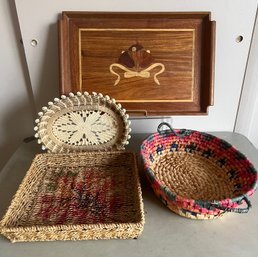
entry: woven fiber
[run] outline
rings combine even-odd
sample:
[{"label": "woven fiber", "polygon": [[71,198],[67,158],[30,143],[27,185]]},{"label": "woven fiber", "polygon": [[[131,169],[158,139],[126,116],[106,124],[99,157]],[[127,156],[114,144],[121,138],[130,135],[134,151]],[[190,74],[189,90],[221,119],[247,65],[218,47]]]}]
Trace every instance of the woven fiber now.
[{"label": "woven fiber", "polygon": [[35,137],[38,138],[38,143],[42,145],[42,149],[54,153],[79,152],[101,150],[123,150],[130,137],[129,132],[132,130],[129,128],[130,122],[128,119],[129,116],[119,103],[117,105],[115,99],[110,99],[110,97],[95,93],[90,94],[87,92],[82,93],[78,92],[76,95],[70,92],[69,96],[62,95],[61,99],[55,98],[53,102],[49,102],[47,107],[43,107],[38,119],[36,119],[37,126],[34,128],[36,132]]},{"label": "woven fiber", "polygon": [[37,155],[18,190],[10,206],[0,224],[0,232],[13,242],[20,241],[36,241],[69,240],[103,239],[118,238],[124,239],[137,237],[142,233],[144,222],[143,205],[135,157],[134,153],[122,152],[90,152],[86,153],[54,154],[41,154]]},{"label": "woven fiber", "polygon": [[[247,158],[235,148],[225,141],[209,134],[191,130],[165,130],[151,135],[142,143],[141,152],[145,167],[145,171],[154,191],[161,200],[165,204],[173,211],[182,216],[195,219],[212,219],[220,216],[227,212],[233,212],[242,213],[247,212],[251,205],[247,197],[253,194],[257,186],[257,172],[253,166]],[[236,208],[244,201],[248,204],[248,208]]]}]

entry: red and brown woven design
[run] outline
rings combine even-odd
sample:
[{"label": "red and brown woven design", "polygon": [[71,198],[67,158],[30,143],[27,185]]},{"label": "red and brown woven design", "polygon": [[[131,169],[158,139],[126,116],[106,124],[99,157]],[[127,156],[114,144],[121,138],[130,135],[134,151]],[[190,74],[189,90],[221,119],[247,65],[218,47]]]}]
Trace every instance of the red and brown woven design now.
[{"label": "red and brown woven design", "polygon": [[64,154],[41,154],[35,157],[31,167],[25,177],[0,225],[1,233],[13,242],[20,241],[78,240],[92,239],[129,238],[139,237],[143,229],[144,221],[143,206],[141,196],[141,192],[136,165],[135,154],[126,152],[88,152],[90,153]]},{"label": "red and brown woven design", "polygon": [[[192,130],[173,130],[168,123],[161,123],[158,128],[158,132],[149,136],[142,144],[141,149],[141,153],[144,163],[146,174],[156,195],[173,211],[182,216],[195,219],[212,219],[221,216],[226,212],[247,213],[251,206],[248,197],[252,195],[256,189],[257,185],[257,171],[246,157],[235,148],[227,142],[219,138],[209,134]],[[244,202],[248,205],[245,209],[236,207]],[[160,130],[163,125],[169,126],[169,130]]]}]

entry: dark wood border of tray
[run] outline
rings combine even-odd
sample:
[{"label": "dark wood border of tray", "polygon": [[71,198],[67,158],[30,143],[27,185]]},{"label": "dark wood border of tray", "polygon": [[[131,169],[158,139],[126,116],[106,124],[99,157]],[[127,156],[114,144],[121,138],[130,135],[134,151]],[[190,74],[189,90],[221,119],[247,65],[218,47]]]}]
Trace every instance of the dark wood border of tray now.
[{"label": "dark wood border of tray", "polygon": [[[176,13],[151,13],[73,12],[62,12],[62,17],[59,21],[60,86],[60,94],[81,91],[95,91],[110,95],[123,104],[123,105],[131,115],[172,115],[207,114],[208,106],[213,105],[214,66],[215,48],[215,21],[210,21],[210,12]],[[114,41],[114,48],[118,46],[116,42],[121,36],[121,47],[128,46],[127,48],[115,49],[120,52],[116,56],[106,46]],[[141,55],[129,69],[132,50],[136,52],[141,49]],[[153,49],[148,50],[147,38],[152,37],[151,31],[157,43],[153,43]],[[136,69],[136,61],[145,62],[145,68]],[[162,62],[166,67],[164,74],[158,74],[162,69]],[[111,66],[105,66],[105,74],[101,70],[106,61]],[[121,58],[124,49],[127,55],[126,59]],[[97,46],[95,57],[93,45]],[[114,87],[114,81],[121,83]],[[134,41],[129,39],[138,36]],[[168,40],[163,40],[168,34]],[[99,73],[96,67],[101,67]],[[168,55],[164,55],[166,48]],[[138,90],[142,86],[142,93]],[[158,75],[155,81],[155,73]],[[193,36],[191,41],[190,32]],[[90,39],[89,34],[94,36]],[[115,73],[111,74],[113,68]],[[160,48],[155,49],[159,44]],[[144,41],[145,45],[140,44]],[[132,42],[131,46],[128,42]],[[128,62],[129,55],[129,67]]]}]

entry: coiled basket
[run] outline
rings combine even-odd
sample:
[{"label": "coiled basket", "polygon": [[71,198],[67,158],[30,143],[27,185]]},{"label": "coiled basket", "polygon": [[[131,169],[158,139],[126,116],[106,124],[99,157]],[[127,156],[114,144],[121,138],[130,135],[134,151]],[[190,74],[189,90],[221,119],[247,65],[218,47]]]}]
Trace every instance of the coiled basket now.
[{"label": "coiled basket", "polygon": [[[175,130],[167,123],[161,123],[158,127],[158,132],[151,135],[142,142],[141,149],[141,153],[144,163],[145,172],[156,195],[161,199],[164,204],[174,212],[185,217],[195,219],[213,219],[222,216],[225,212],[247,213],[251,207],[249,197],[255,192],[257,185],[257,171],[248,159],[240,152],[229,143],[219,138],[209,134],[192,130]],[[238,204],[246,203],[246,207],[238,208]],[[160,129],[165,125],[170,129],[164,130]]]}]

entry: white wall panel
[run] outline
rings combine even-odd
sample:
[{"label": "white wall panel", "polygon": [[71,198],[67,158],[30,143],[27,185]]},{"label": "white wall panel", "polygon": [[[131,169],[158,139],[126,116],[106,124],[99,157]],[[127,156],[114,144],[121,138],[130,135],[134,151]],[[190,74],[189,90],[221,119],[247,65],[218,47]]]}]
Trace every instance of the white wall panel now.
[{"label": "white wall panel", "polygon": [[0,169],[6,162],[17,147],[26,136],[30,136],[33,132],[33,110],[35,109],[27,72],[26,64],[24,54],[20,40],[19,26],[15,8],[14,2],[10,1],[0,0],[0,80],[0,87],[1,91],[0,98]]},{"label": "white wall panel", "polygon": [[[168,12],[187,11],[211,11],[213,20],[217,21],[216,52],[214,106],[209,108],[209,116],[173,116],[173,127],[184,127],[209,131],[233,131],[235,122],[242,85],[251,38],[256,12],[257,0],[241,1],[243,0],[201,0],[197,1],[193,0],[143,0],[139,1],[135,0],[126,1],[118,0],[107,1],[75,0],[51,1],[16,0],[16,4],[20,23],[33,91],[36,103],[38,109],[52,99],[58,94],[58,51],[57,28],[57,20],[59,15],[63,10],[98,11],[164,11]],[[157,125],[161,120],[151,120],[134,120],[132,126],[134,132],[150,132],[155,130]],[[235,40],[238,35],[242,35],[244,39],[241,43],[237,43]],[[30,44],[33,39],[38,40],[38,44],[35,48]]]},{"label": "white wall panel", "polygon": [[253,38],[249,56],[245,79],[242,92],[240,105],[236,123],[235,131],[244,135],[254,144],[257,149],[258,147],[258,19],[256,19],[256,24],[254,30]]}]

